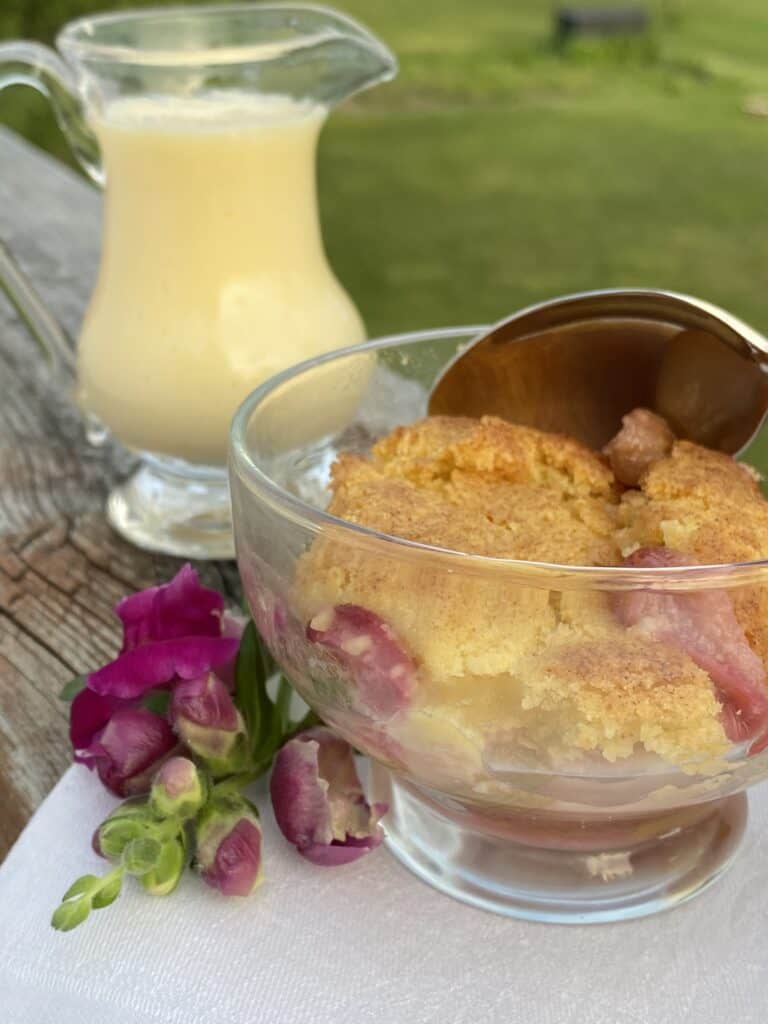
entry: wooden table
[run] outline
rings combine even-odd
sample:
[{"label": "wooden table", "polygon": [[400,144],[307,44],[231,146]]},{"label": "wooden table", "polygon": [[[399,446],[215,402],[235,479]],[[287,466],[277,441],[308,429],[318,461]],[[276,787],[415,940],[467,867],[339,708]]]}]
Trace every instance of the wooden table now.
[{"label": "wooden table", "polygon": [[[136,550],[115,535],[105,521],[102,506],[111,483],[131,465],[126,455],[112,446],[97,451],[88,447],[79,421],[60,383],[52,380],[30,337],[0,292],[0,860],[30,816],[71,760],[67,731],[67,708],[56,697],[62,685],[75,674],[86,672],[107,661],[116,652],[120,634],[111,608],[123,594],[170,577],[180,562]],[[74,172],[0,129],[0,236],[10,247],[67,329],[75,336],[94,277],[99,244],[100,196]],[[235,600],[239,597],[239,583],[234,563],[199,564],[202,578]]]}]

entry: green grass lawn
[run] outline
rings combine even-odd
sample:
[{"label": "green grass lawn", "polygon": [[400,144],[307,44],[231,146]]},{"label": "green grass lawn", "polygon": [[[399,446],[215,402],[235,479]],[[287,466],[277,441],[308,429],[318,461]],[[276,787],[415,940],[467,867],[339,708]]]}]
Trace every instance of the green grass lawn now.
[{"label": "green grass lawn", "polygon": [[[768,13],[763,0],[657,0],[652,35],[629,41],[580,41],[561,56],[550,45],[551,9],[543,0],[347,0],[344,7],[380,34],[401,57],[398,80],[358,98],[332,116],[321,144],[320,187],[326,238],[333,263],[360,306],[373,333],[444,324],[496,319],[521,305],[566,291],[623,284],[659,286],[687,291],[718,302],[768,332],[768,240],[764,199],[768,162],[768,120],[747,116],[742,109],[747,96],[768,93]],[[66,151],[41,97],[17,87],[0,96],[0,118],[62,157]],[[24,12],[0,17],[5,34],[31,33],[45,39],[62,20],[98,6],[92,3],[25,1]]]},{"label": "green grass lawn", "polygon": [[[322,140],[320,167],[321,198],[327,241],[333,262],[362,309],[372,332],[496,318],[522,304],[569,290],[621,284],[658,285],[690,291],[723,304],[768,331],[768,306],[764,301],[768,246],[763,229],[764,181],[768,164],[768,122],[742,113],[745,96],[768,89],[768,19],[762,0],[703,0],[655,5],[656,21],[651,38],[621,42],[580,42],[561,57],[550,46],[551,12],[543,0],[443,0],[433,3],[392,0],[347,0],[346,9],[378,31],[402,58],[397,81],[356,99],[332,117]],[[0,97],[0,118],[63,158],[67,152],[42,98],[17,86]],[[48,38],[58,23],[97,4],[27,2],[18,16],[4,15],[0,23],[6,35],[27,32]]]}]

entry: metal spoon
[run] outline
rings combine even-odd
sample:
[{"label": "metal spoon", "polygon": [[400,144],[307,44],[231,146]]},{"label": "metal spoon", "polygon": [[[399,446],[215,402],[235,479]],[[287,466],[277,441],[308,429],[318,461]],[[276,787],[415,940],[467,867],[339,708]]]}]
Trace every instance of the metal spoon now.
[{"label": "metal spoon", "polygon": [[734,455],[743,450],[759,431],[768,412],[768,339],[729,313],[709,303],[685,295],[656,290],[611,289],[561,297],[518,311],[472,342],[445,369],[432,388],[428,408],[430,414],[478,416],[492,414],[519,423],[571,435],[594,448],[600,448],[619,430],[622,416],[639,405],[664,415],[677,435]]}]

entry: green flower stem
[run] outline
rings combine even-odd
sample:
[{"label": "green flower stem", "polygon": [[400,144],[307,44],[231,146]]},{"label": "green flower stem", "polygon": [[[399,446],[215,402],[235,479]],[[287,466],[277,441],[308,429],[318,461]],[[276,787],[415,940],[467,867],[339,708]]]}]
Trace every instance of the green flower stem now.
[{"label": "green flower stem", "polygon": [[291,701],[293,694],[293,688],[284,675],[280,676],[278,691],[275,702],[275,707],[283,732],[289,726],[290,720],[289,714]]},{"label": "green flower stem", "polygon": [[54,913],[50,924],[57,930],[67,932],[78,926],[87,919],[92,910],[103,909],[115,901],[120,893],[125,872],[123,865],[119,865],[102,877],[89,875],[79,878],[65,893],[61,903]]},{"label": "green flower stem", "polygon": [[[190,861],[188,828],[193,826],[192,815],[175,814],[175,805],[159,804],[148,795],[125,801],[98,827],[102,852],[114,866],[105,876],[86,875],[76,880],[65,894],[52,919],[52,926],[60,931],[68,931],[79,926],[94,911],[108,906],[116,900],[126,879],[132,874],[146,892],[161,897],[173,891]],[[319,718],[311,709],[298,721],[292,721],[290,715],[293,687],[287,678],[280,674],[274,701],[269,696],[267,685],[280,670],[258,635],[254,623],[250,622],[243,633],[236,668],[235,703],[245,725],[242,756],[227,763],[227,770],[234,772],[214,782],[204,760],[186,752],[196,766],[207,799],[195,816],[198,821],[215,802],[235,798],[244,804],[241,791],[268,771],[279,748],[295,735],[319,723]],[[152,691],[144,699],[144,706],[158,714],[165,714],[168,693]],[[62,697],[72,700],[85,683],[84,678],[76,678],[66,685]]]},{"label": "green flower stem", "polygon": [[101,878],[100,883],[96,889],[92,894],[92,902],[94,907],[99,908],[107,905],[112,902],[112,898],[106,902],[97,902],[99,895],[108,897],[114,891],[115,897],[119,893],[125,873],[125,868],[122,864],[118,864],[109,872]]},{"label": "green flower stem", "polygon": [[306,730],[322,723],[322,720],[313,709],[309,709],[302,719],[296,722],[291,722],[285,737],[285,741]]},{"label": "green flower stem", "polygon": [[184,824],[175,816],[170,817],[158,820],[152,823],[151,836],[161,842],[174,838],[181,830]]},{"label": "green flower stem", "polygon": [[271,763],[271,759],[267,762],[263,762],[249,771],[230,776],[218,782],[213,786],[212,795],[219,796],[228,795],[238,792],[259,778],[267,769]]}]

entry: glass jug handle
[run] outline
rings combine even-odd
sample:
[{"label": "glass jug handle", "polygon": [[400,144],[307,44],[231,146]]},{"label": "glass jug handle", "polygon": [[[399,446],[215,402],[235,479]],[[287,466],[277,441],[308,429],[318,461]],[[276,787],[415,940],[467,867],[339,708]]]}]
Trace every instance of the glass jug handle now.
[{"label": "glass jug handle", "polygon": [[31,86],[48,98],[58,123],[80,165],[97,184],[102,185],[103,179],[98,142],[88,126],[81,98],[71,69],[55,51],[39,43],[22,41],[0,42],[0,90],[9,85],[24,84]]},{"label": "glass jug handle", "polygon": [[32,283],[19,266],[4,243],[0,239],[0,287],[7,297],[47,359],[53,372],[70,384],[75,375],[75,365],[74,344],[62,326],[44,305]]},{"label": "glass jug handle", "polygon": [[[13,84],[27,84],[41,92],[50,100],[57,120],[79,161],[92,178],[100,182],[101,176],[97,143],[86,124],[73,76],[68,66],[53,50],[33,42],[13,41],[0,44],[0,89]],[[46,307],[32,284],[4,244],[0,240],[0,286],[46,356],[54,372],[71,383],[75,372],[74,345],[64,329]]]}]

